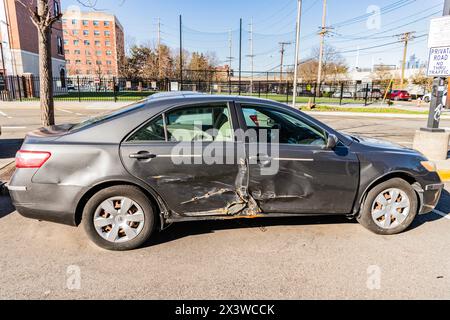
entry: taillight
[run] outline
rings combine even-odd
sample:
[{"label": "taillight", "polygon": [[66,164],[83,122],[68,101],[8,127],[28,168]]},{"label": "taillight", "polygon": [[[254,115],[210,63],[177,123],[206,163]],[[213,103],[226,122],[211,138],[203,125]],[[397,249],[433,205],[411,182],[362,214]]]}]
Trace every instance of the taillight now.
[{"label": "taillight", "polygon": [[17,152],[16,157],[16,168],[41,168],[47,160],[51,157],[51,153],[47,152],[35,151],[29,151],[21,150]]}]

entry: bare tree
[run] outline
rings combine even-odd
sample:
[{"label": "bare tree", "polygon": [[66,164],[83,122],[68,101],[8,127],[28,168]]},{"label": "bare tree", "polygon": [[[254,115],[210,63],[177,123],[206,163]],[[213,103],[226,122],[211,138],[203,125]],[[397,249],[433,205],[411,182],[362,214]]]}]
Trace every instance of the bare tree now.
[{"label": "bare tree", "polygon": [[49,126],[55,124],[54,110],[53,91],[52,53],[51,32],[53,24],[61,18],[61,13],[55,11],[48,0],[16,0],[29,11],[32,22],[36,27],[38,32],[39,54],[40,93],[41,121],[43,126]]}]

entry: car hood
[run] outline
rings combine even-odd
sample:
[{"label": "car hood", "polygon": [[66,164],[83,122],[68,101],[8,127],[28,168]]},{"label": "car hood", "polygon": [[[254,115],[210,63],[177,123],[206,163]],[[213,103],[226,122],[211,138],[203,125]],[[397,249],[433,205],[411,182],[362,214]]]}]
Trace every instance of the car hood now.
[{"label": "car hood", "polygon": [[419,155],[420,153],[413,149],[402,146],[401,145],[384,140],[380,139],[376,139],[368,137],[362,136],[358,136],[354,135],[353,137],[355,137],[359,142],[362,145],[386,151],[390,151],[397,152],[407,153]]}]

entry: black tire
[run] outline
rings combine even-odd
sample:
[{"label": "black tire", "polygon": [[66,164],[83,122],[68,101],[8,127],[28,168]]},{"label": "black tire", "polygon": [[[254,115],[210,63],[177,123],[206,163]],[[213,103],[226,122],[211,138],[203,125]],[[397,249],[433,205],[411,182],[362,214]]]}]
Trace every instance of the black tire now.
[{"label": "black tire", "polygon": [[[376,234],[383,235],[393,235],[401,233],[408,229],[416,217],[418,212],[419,201],[416,193],[412,186],[405,180],[398,178],[394,178],[376,186],[368,193],[363,205],[359,216],[357,219],[362,226]],[[372,217],[372,206],[375,200],[382,192],[392,188],[396,188],[402,190],[406,194],[410,201],[410,212],[406,219],[396,228],[389,229],[385,229],[377,225]]]},{"label": "black tire", "polygon": [[[141,247],[150,237],[154,231],[155,221],[154,209],[148,197],[137,187],[124,185],[120,185],[107,188],[100,191],[90,198],[83,211],[83,216],[82,223],[87,234],[90,240],[94,242],[98,246],[104,249],[115,251],[123,251],[132,250]],[[106,200],[113,197],[126,197],[137,203],[141,207],[144,214],[144,227],[137,237],[129,241],[119,243],[111,242],[101,237],[97,232],[94,225],[94,217],[96,209]]]},{"label": "black tire", "polygon": [[429,103],[430,102],[430,98],[429,97],[425,97],[424,100],[425,103]]}]

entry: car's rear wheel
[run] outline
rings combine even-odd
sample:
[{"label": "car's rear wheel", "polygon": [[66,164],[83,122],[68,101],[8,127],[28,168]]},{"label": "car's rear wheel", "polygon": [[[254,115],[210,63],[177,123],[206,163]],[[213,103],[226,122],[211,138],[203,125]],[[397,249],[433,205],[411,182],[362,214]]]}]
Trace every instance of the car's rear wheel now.
[{"label": "car's rear wheel", "polygon": [[146,195],[138,188],[131,186],[114,186],[102,190],[95,194],[87,203],[83,212],[83,224],[88,236],[94,243],[103,248],[109,250],[122,251],[135,249],[141,246],[148,240],[152,233],[154,228],[154,211],[150,202]]},{"label": "car's rear wheel", "polygon": [[357,220],[362,225],[374,233],[382,235],[392,235],[400,233],[406,230],[412,223],[417,215],[418,209],[418,199],[415,191],[411,185],[403,179],[396,178],[382,183],[375,187],[368,193],[361,210],[360,215]]},{"label": "car's rear wheel", "polygon": [[430,101],[430,99],[427,95],[425,98],[424,96],[424,101],[425,103],[429,103]]}]

